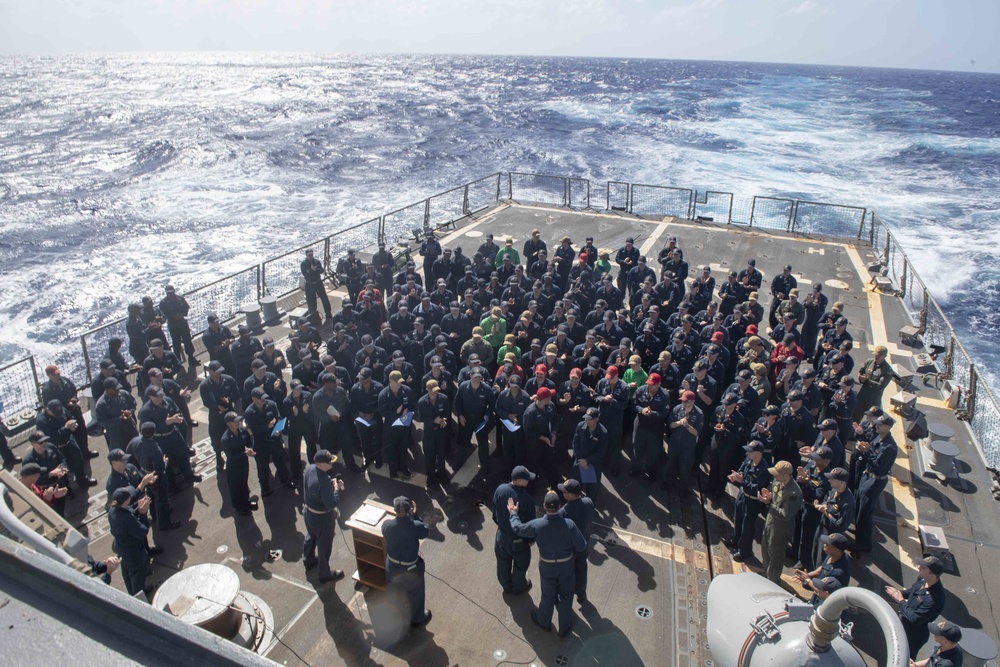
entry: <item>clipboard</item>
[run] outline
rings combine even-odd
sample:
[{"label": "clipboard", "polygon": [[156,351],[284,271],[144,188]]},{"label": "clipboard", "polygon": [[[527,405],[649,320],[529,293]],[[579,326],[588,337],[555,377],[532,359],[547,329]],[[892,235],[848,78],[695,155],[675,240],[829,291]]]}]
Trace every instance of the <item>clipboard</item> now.
[{"label": "clipboard", "polygon": [[283,418],[276,422],[275,426],[271,433],[271,437],[275,437],[281,434],[284,430],[287,424],[287,418]]},{"label": "clipboard", "polygon": [[487,416],[475,429],[475,433],[477,433],[477,434],[483,430],[487,425],[489,420]]},{"label": "clipboard", "polygon": [[578,465],[577,467],[579,471],[581,479],[581,483],[586,484],[597,484],[597,477],[596,470],[592,464],[585,468]]},{"label": "clipboard", "polygon": [[392,425],[397,426],[407,427],[411,426],[414,414],[414,412],[410,411],[401,416],[394,421]]},{"label": "clipboard", "polygon": [[507,419],[500,419],[501,422],[508,432],[514,433],[521,429],[521,424],[516,424]]},{"label": "clipboard", "polygon": [[355,418],[355,422],[363,426],[370,428],[373,426],[373,422],[370,422],[359,416]]}]

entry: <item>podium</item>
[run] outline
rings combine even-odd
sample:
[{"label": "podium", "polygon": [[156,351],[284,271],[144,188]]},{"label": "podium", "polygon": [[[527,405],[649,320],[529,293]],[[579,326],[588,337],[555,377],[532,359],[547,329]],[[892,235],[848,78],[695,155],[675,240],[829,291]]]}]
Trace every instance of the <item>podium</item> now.
[{"label": "podium", "polygon": [[357,568],[352,577],[356,582],[382,591],[386,590],[385,560],[386,554],[381,528],[384,521],[395,516],[393,508],[373,500],[365,500],[359,509],[345,522],[352,532]]}]

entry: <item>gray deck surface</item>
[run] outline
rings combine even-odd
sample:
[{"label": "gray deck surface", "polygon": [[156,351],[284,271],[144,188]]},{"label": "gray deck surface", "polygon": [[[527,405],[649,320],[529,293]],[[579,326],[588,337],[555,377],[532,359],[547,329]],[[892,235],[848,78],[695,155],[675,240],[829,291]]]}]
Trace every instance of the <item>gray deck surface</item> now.
[{"label": "gray deck surface", "polygon": [[[206,417],[193,392],[192,412],[202,423],[192,436],[204,481],[172,497],[173,516],[185,526],[154,538],[165,549],[148,581],[159,582],[187,565],[222,561],[239,573],[243,587],[271,604],[279,638],[266,655],[280,664],[302,664],[293,652],[310,665],[491,665],[509,663],[548,665],[712,665],[705,639],[706,592],[712,576],[741,570],[718,540],[729,533],[732,502],[716,508],[696,497],[685,502],[638,478],[606,476],[591,544],[590,608],[574,605],[577,615],[572,636],[562,640],[535,627],[528,616],[541,594],[537,584],[528,596],[504,599],[495,578],[494,527],[487,504],[501,478],[479,476],[473,449],[463,450],[450,462],[454,483],[426,489],[422,474],[407,482],[387,479],[387,467],[363,475],[346,472],[333,565],[349,574],[336,584],[318,585],[314,571],[306,575],[300,561],[304,531],[298,492],[284,489],[264,500],[251,518],[234,517],[206,437]],[[502,205],[441,233],[451,246],[477,247],[484,231],[513,236],[519,249],[531,228],[539,228],[548,242],[568,233],[578,245],[589,234],[598,247],[617,248],[631,235],[654,258],[668,236],[676,234],[692,269],[710,263],[721,281],[723,269],[740,268],[753,256],[766,277],[760,300],[767,306],[766,285],[783,264],[791,264],[801,284],[816,280],[828,281],[823,289],[831,301],[844,300],[856,342],[854,355],[859,365],[871,356],[870,310],[862,279],[843,244],[758,230],[681,221],[662,223],[625,216],[518,205]],[[929,419],[954,425],[959,434],[961,483],[947,486],[921,474],[919,446],[911,446],[909,471],[897,465],[896,477],[914,493],[921,523],[945,527],[954,557],[951,574],[943,579],[949,594],[944,616],[966,627],[980,628],[995,639],[1000,633],[990,599],[1000,595],[1000,583],[984,574],[1000,571],[1000,523],[988,476],[965,428],[950,411],[921,404]],[[371,619],[385,605],[384,593],[356,589],[350,575],[355,569],[344,521],[367,497],[388,503],[402,493],[414,499],[432,534],[420,550],[427,564],[427,605],[435,614],[430,624],[394,643],[373,631]],[[899,563],[897,520],[913,520],[888,494],[877,523],[876,551],[862,564],[854,561],[853,577],[859,585],[881,591],[882,585],[908,586],[917,575],[908,562]],[[91,552],[96,558],[111,554],[102,494],[79,494],[69,510],[92,538]],[[858,642],[871,664],[880,663],[880,632],[864,618],[856,618]],[[906,317],[895,296],[879,296],[890,343]],[[92,461],[102,489],[109,467],[103,456]],[[913,365],[906,348],[891,347],[892,362]],[[424,468],[418,445],[411,452],[413,472]],[[863,264],[874,259],[869,247],[856,248]],[[286,309],[298,305],[300,293],[283,300]],[[265,559],[271,548],[283,551],[276,563]],[[930,386],[920,395],[939,400],[941,394]],[[288,334],[286,324],[271,331],[277,340]],[[534,553],[529,577],[537,581],[537,557]],[[105,453],[103,438],[95,438],[91,446]],[[636,614],[640,605],[653,611],[646,619]],[[258,494],[255,475],[251,473],[251,494]]]}]

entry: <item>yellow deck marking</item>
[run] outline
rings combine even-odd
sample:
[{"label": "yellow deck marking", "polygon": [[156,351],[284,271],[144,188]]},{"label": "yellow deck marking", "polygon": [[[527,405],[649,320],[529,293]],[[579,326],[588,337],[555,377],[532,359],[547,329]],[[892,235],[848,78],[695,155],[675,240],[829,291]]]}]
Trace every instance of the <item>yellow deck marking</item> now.
[{"label": "yellow deck marking", "polygon": [[918,396],[916,400],[917,405],[943,410],[951,410],[944,399],[938,399],[927,397]]},{"label": "yellow deck marking", "polygon": [[[678,547],[669,542],[658,540],[594,522],[594,526],[604,529],[608,534],[612,535],[633,551],[673,561],[680,564],[687,564],[687,557],[684,547]],[[696,554],[696,557],[704,558],[704,554]]]},{"label": "yellow deck marking", "polygon": [[[667,228],[670,223],[666,221],[661,222],[657,222],[657,227],[644,242],[640,245],[640,255],[648,255]],[[651,262],[647,262],[648,267]],[[671,221],[671,218],[666,219]]]}]

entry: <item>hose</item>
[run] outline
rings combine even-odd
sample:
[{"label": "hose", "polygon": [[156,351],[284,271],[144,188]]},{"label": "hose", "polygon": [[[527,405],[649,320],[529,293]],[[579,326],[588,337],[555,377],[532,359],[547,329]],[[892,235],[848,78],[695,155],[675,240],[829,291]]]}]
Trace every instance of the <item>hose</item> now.
[{"label": "hose", "polygon": [[819,654],[829,650],[830,644],[839,632],[840,618],[843,612],[849,607],[858,607],[870,613],[878,623],[886,638],[887,658],[886,667],[909,667],[909,652],[901,622],[888,603],[871,591],[856,587],[847,587],[834,592],[822,603],[813,615],[810,624],[810,632],[807,642],[811,649]]}]

